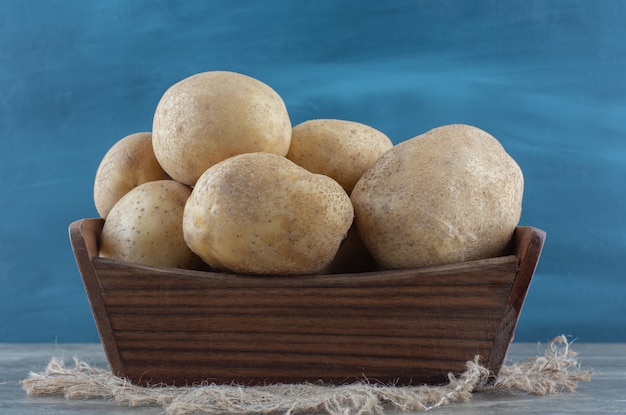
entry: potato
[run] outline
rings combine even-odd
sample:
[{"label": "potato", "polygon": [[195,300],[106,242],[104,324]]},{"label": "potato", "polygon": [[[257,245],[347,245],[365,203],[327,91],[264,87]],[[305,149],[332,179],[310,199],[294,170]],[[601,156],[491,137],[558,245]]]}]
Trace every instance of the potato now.
[{"label": "potato", "polygon": [[211,167],[199,178],[185,207],[183,222],[184,237],[191,249],[212,267],[237,273],[286,275],[316,273],[331,262],[353,221],[353,209],[348,195],[337,182],[326,176],[311,173],[282,156],[268,153],[247,153],[230,158]]},{"label": "potato", "polygon": [[291,123],[285,104],[276,91],[260,81],[242,74],[223,71],[212,71],[193,75],[171,86],[158,102],[153,119],[153,143],[155,155],[166,172],[174,179],[188,185],[193,185],[202,173],[211,166],[234,155],[250,152],[265,152],[286,155],[289,148],[291,137]]},{"label": "potato", "polygon": [[396,145],[386,153],[364,174],[356,185],[351,196],[355,211],[355,222],[364,244],[377,262],[386,268],[406,268],[436,265],[481,259],[502,255],[508,246],[521,215],[523,188],[523,175],[521,169],[495,138],[479,128],[459,124],[440,127]]},{"label": "potato", "polygon": [[173,180],[159,180],[145,183],[133,189],[120,199],[111,210],[105,221],[101,235],[99,256],[146,265],[191,269],[202,268],[202,262],[189,248],[184,241],[182,229],[182,218],[185,204],[191,192],[191,188]]},{"label": "potato", "polygon": [[168,175],[159,164],[153,152],[151,134],[150,132],[140,132],[126,136],[115,143],[107,152],[101,161],[96,172],[93,190],[94,203],[97,211],[102,218],[106,218],[113,205],[123,196],[138,185],[151,181],[169,179]]},{"label": "potato", "polygon": [[381,155],[394,145],[386,135],[370,126],[351,121],[332,119],[316,119],[303,122],[292,129],[291,145],[286,157],[294,162],[312,172],[326,175],[336,180],[349,194],[360,177]]}]

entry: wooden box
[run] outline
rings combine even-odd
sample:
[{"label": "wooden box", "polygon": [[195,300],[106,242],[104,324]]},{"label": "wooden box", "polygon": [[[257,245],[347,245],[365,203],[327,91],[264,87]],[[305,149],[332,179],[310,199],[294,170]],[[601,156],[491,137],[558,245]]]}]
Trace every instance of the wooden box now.
[{"label": "wooden box", "polygon": [[202,382],[253,384],[274,383],[324,382],[338,384],[353,382],[366,378],[371,382],[406,384],[435,384],[447,381],[447,374],[464,372],[467,361],[480,354],[482,363],[497,375],[512,340],[524,300],[543,247],[546,232],[532,227],[517,227],[510,256],[425,268],[349,274],[292,276],[251,276],[144,266],[97,257],[103,219],[82,219],[71,224],[69,230],[71,242],[101,340],[112,372],[137,384],[187,385]]}]

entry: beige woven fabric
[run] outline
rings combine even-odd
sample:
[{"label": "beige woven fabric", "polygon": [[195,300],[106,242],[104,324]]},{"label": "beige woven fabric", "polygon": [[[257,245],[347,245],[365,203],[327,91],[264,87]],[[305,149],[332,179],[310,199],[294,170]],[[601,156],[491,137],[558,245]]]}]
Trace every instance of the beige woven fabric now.
[{"label": "beige woven fabric", "polygon": [[537,356],[516,364],[504,365],[496,378],[490,382],[490,372],[480,364],[480,357],[467,362],[465,372],[458,376],[449,375],[449,383],[442,385],[401,386],[370,384],[366,380],[354,384],[337,386],[313,384],[283,384],[259,386],[218,385],[212,384],[184,387],[153,386],[145,387],[134,385],[126,380],[113,376],[109,371],[93,367],[75,358],[72,366],[67,366],[61,359],[53,358],[43,373],[30,373],[27,379],[20,382],[29,395],[60,395],[68,399],[105,399],[131,406],[161,406],[169,415],[208,414],[283,414],[326,413],[330,415],[349,415],[382,414],[385,409],[404,411],[425,411],[456,402],[470,399],[474,392],[499,393],[524,393],[542,395],[573,391],[580,381],[590,381],[592,372],[581,370],[576,356],[565,336],[559,336],[551,341],[543,356]]}]

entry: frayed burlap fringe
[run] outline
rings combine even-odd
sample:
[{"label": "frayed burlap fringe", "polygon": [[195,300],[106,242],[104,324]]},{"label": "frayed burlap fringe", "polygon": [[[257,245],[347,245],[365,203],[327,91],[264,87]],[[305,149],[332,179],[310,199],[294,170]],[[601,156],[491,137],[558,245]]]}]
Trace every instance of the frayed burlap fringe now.
[{"label": "frayed burlap fringe", "polygon": [[591,373],[580,369],[576,356],[565,336],[559,336],[552,340],[544,354],[513,365],[504,365],[495,380],[481,364],[478,357],[466,363],[466,371],[458,376],[449,375],[449,382],[444,385],[397,386],[374,384],[364,381],[350,385],[284,384],[256,386],[219,385],[211,384],[183,387],[156,386],[144,387],[134,385],[126,380],[113,376],[109,371],[93,367],[75,358],[73,367],[68,367],[61,359],[53,358],[43,373],[30,373],[28,378],[20,382],[29,395],[62,395],[68,399],[102,399],[111,400],[130,406],[162,406],[168,415],[207,414],[283,414],[326,413],[330,415],[349,415],[382,414],[386,408],[402,411],[426,411],[452,403],[470,399],[473,392],[523,393],[541,395],[573,391],[580,381],[590,381]]}]

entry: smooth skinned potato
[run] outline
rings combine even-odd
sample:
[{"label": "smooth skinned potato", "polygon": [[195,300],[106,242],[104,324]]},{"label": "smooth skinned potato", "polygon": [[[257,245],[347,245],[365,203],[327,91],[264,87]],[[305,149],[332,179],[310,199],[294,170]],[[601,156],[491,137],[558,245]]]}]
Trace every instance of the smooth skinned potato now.
[{"label": "smooth skinned potato", "polygon": [[292,128],[286,106],[277,92],[259,80],[237,73],[222,71],[211,71],[193,75],[171,86],[160,99],[153,118],[153,144],[156,157],[171,177],[184,184],[193,185],[203,172],[211,166],[234,155],[251,152],[265,152],[286,155],[290,144]]},{"label": "smooth skinned potato", "polygon": [[353,209],[348,195],[338,183],[329,177],[311,173],[282,156],[266,153],[250,153],[232,157],[211,167],[199,178],[185,207],[183,222],[184,237],[191,249],[213,268],[248,274],[272,274],[279,275],[316,273],[331,262],[353,221]]},{"label": "smooth skinned potato", "polygon": [[172,180],[159,180],[145,183],[133,189],[119,200],[106,218],[102,231],[99,256],[146,265],[191,269],[202,269],[202,262],[189,248],[184,241],[182,227],[182,220],[185,204],[191,192],[190,187]]},{"label": "smooth skinned potato", "polygon": [[434,129],[397,145],[382,156],[361,178],[350,195],[355,209],[355,222],[364,244],[377,262],[386,268],[406,268],[438,265],[501,256],[508,246],[521,215],[524,179],[519,166],[505,151],[501,144],[487,132],[468,125],[449,125]]},{"label": "smooth skinned potato", "polygon": [[151,181],[169,179],[168,175],[159,164],[153,152],[151,134],[150,132],[139,132],[127,136],[115,143],[107,152],[101,161],[96,172],[93,190],[94,203],[97,211],[102,218],[106,218],[111,209],[119,199],[131,190],[141,184]]},{"label": "smooth skinned potato", "polygon": [[385,152],[393,146],[391,140],[383,133],[369,126],[357,122],[333,119],[316,119],[303,122],[293,128],[290,147],[287,157],[297,164],[314,173],[323,174],[335,179],[349,195],[354,186],[363,173]]}]

